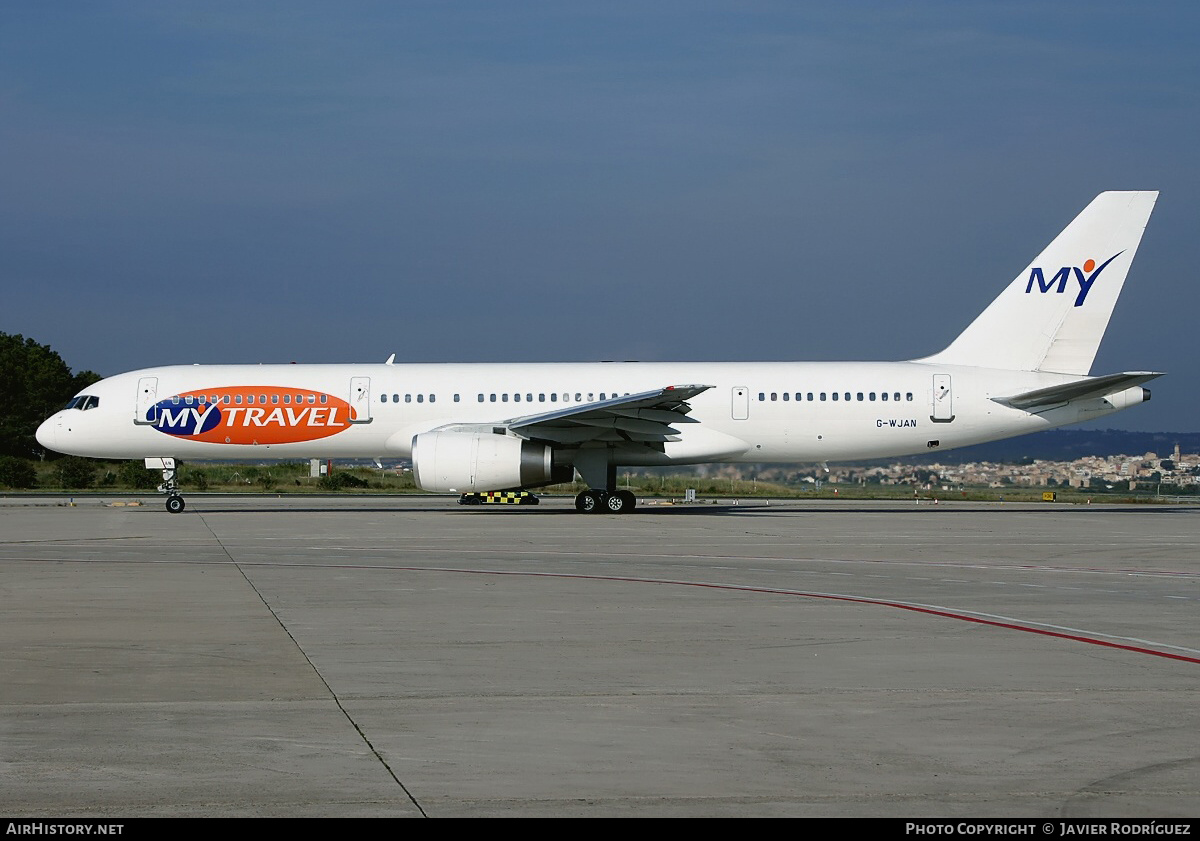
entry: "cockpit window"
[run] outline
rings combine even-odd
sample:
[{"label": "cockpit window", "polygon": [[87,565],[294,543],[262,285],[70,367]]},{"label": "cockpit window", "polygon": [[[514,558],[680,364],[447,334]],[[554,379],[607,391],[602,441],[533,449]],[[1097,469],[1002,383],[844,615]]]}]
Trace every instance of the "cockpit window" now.
[{"label": "cockpit window", "polygon": [[86,410],[97,408],[99,404],[99,398],[95,396],[85,395],[80,395],[71,399],[63,408],[63,410],[75,409]]}]

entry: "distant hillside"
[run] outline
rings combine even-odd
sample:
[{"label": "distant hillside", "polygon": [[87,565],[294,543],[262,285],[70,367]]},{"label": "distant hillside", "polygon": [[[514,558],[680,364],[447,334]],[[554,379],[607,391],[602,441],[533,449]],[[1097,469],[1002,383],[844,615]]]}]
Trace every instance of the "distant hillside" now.
[{"label": "distant hillside", "polygon": [[893,462],[898,461],[917,464],[934,462],[950,464],[984,461],[1007,463],[1020,463],[1034,460],[1067,461],[1090,455],[1105,456],[1121,454],[1138,455],[1152,451],[1160,457],[1169,457],[1177,443],[1183,453],[1200,453],[1200,432],[1133,432],[1113,429],[1097,430],[1057,429],[978,445],[884,461]]}]

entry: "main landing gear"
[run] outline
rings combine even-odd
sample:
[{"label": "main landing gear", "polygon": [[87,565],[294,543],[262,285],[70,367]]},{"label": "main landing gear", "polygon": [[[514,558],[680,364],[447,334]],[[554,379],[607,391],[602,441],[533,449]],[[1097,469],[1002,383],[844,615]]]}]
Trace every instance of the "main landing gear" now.
[{"label": "main landing gear", "polygon": [[604,513],[619,514],[632,512],[636,506],[636,498],[631,491],[617,489],[616,464],[611,462],[609,453],[603,449],[583,449],[575,455],[573,462],[575,468],[589,488],[578,495],[575,501],[575,508],[582,513]]},{"label": "main landing gear", "polygon": [[632,512],[636,506],[636,496],[631,492],[626,490],[604,491],[606,490],[589,489],[579,494],[575,500],[575,508],[582,513],[612,513],[616,514]]}]

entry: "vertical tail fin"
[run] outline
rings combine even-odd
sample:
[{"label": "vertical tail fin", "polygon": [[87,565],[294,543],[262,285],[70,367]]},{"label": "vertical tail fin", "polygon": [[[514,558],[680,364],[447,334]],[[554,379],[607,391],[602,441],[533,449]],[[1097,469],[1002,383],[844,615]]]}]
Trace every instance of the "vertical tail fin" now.
[{"label": "vertical tail fin", "polygon": [[1007,288],[944,351],[919,361],[932,363],[1084,375],[1088,374],[1158,195],[1155,191],[1112,192],[1099,194]]}]

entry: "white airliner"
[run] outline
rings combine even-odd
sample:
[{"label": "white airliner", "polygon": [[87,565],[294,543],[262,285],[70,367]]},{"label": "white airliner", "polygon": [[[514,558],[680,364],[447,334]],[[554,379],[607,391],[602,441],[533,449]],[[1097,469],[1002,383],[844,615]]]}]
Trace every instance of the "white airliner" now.
[{"label": "white airliner", "polygon": [[111,377],[89,386],[40,426],[36,439],[48,449],[80,456],[145,459],[147,467],[162,468],[169,512],[185,508],[176,479],[176,459],[411,458],[417,485],[430,492],[465,493],[535,487],[581,477],[589,488],[575,499],[579,511],[629,512],[635,505],[633,494],[616,488],[616,467],[731,462],[822,462],[896,456],[986,442],[1100,417],[1150,399],[1142,384],[1161,374],[1133,371],[1092,377],[1089,371],[1158,194],[1142,192],[1102,192],[943,352],[917,360],[894,362],[408,364],[334,365],[200,365],[151,368]]}]

